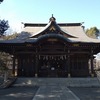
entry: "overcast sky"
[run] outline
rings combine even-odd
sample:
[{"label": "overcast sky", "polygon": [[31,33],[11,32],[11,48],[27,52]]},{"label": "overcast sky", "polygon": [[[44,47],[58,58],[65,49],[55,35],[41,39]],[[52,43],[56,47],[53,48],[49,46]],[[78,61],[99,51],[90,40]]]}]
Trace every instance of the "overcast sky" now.
[{"label": "overcast sky", "polygon": [[0,4],[0,19],[4,19],[9,21],[10,26],[15,30],[17,30],[21,28],[21,22],[27,23],[25,22],[38,23],[48,23],[51,16],[53,14],[56,19],[57,23],[61,23],[78,22],[86,22],[83,25],[87,28],[89,28],[95,26],[98,28],[100,28],[100,0],[3,0],[5,1]]}]

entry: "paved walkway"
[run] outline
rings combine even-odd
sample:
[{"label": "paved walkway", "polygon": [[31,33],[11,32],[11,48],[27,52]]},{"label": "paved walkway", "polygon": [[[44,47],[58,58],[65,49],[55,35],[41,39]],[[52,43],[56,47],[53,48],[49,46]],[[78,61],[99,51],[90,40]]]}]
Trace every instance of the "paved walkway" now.
[{"label": "paved walkway", "polygon": [[80,100],[75,94],[66,87],[64,86],[40,86],[40,87],[37,92],[33,99],[31,100]]},{"label": "paved walkway", "polygon": [[100,87],[100,80],[99,82],[98,78],[18,78],[18,79],[14,85],[14,86],[18,87],[16,86],[37,86],[39,87],[35,94],[31,100],[80,100],[79,96],[77,94],[77,96],[68,88],[66,87],[91,87],[89,88],[94,87]]}]

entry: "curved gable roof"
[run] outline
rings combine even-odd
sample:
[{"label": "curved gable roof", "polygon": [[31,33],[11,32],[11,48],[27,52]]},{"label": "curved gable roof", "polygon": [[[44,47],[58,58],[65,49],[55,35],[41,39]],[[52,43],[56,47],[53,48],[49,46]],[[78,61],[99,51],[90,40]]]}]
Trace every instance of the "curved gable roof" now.
[{"label": "curved gable roof", "polygon": [[71,35],[70,34],[70,33],[66,32],[68,31],[65,31],[61,28],[60,27],[56,22],[55,20],[57,20],[53,17],[51,17],[49,22],[43,29],[38,32],[37,32],[30,37],[32,38],[36,37],[46,34],[52,34],[50,33],[57,34],[61,34],[65,36],[66,37],[73,38],[77,38],[75,36]]}]

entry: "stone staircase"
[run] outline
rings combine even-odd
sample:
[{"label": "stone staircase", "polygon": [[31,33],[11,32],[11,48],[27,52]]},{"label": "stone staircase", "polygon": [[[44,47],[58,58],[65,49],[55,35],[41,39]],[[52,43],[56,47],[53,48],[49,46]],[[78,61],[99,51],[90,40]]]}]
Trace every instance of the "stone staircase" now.
[{"label": "stone staircase", "polygon": [[99,81],[97,77],[93,77],[95,78],[17,78],[17,80],[14,85],[15,86],[26,86],[24,85],[32,86],[32,85],[36,86],[34,85],[39,86],[46,86],[44,85],[48,86],[46,85],[51,86],[57,85],[56,86],[58,85],[60,86],[75,87],[100,87],[100,79]]}]

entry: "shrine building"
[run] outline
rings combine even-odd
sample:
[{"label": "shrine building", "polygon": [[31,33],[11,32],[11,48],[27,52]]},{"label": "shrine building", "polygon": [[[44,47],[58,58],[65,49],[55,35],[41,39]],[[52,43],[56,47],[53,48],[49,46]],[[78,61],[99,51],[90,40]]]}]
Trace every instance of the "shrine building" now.
[{"label": "shrine building", "polygon": [[[52,16],[49,20],[49,22],[45,24],[46,23],[24,23],[24,28],[23,30],[16,38],[8,40],[1,40],[0,43],[0,51],[3,52],[10,53],[8,54],[13,55],[13,61],[12,72],[15,76],[15,61],[17,61],[17,76],[20,77],[90,77],[95,75],[95,72],[93,64],[94,54],[96,54],[100,52],[100,40],[96,39],[89,38],[85,33],[84,28],[82,25],[82,23],[57,23],[55,18]],[[89,63],[90,60],[90,65]]]}]

